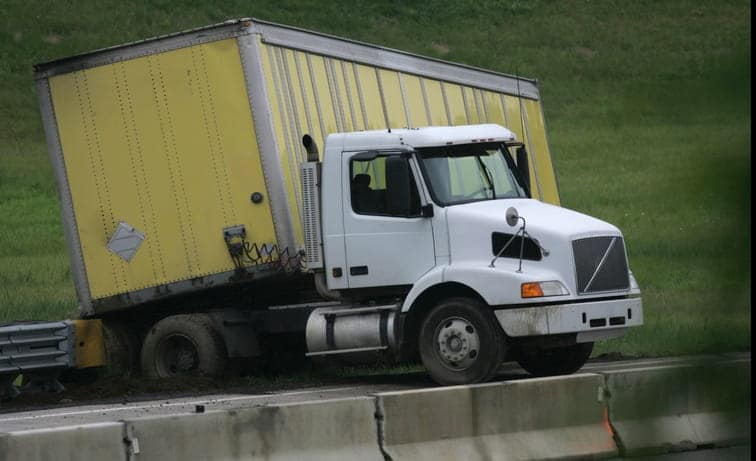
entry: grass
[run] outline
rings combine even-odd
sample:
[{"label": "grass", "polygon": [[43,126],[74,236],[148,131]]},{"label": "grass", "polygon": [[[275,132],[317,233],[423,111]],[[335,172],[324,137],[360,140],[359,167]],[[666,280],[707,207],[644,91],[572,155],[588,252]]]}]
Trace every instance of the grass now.
[{"label": "grass", "polygon": [[656,355],[751,350],[750,231],[750,1],[573,1],[556,2],[507,0],[407,1],[240,1],[211,2],[139,0],[85,2],[0,0],[4,14],[0,20],[0,187],[0,322],[18,319],[50,319],[76,315],[76,303],[58,209],[58,201],[45,144],[31,72],[32,63],[237,17],[252,16],[495,70],[538,77],[544,103],[550,143],[558,175],[563,205],[614,223],[625,232],[632,268],[643,290],[646,324],[619,340],[602,343],[595,353],[617,352],[630,355]]}]

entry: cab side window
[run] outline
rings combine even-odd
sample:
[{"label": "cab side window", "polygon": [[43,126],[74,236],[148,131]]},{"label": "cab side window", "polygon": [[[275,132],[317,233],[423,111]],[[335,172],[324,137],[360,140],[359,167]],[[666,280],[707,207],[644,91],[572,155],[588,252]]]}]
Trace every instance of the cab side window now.
[{"label": "cab side window", "polygon": [[409,160],[399,154],[380,155],[373,153],[356,154],[350,161],[350,185],[352,209],[357,214],[382,216],[415,217],[420,215],[420,201],[416,184],[409,165]]}]

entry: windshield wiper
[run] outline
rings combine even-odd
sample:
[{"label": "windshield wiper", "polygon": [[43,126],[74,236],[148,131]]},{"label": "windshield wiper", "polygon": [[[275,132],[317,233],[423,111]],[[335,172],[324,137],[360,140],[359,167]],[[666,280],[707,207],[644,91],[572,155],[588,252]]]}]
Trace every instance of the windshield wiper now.
[{"label": "windshield wiper", "polygon": [[486,179],[489,184],[489,187],[493,195],[493,199],[496,199],[496,193],[492,175],[487,167],[479,155],[474,156],[477,160],[479,165],[483,171],[485,175]]}]

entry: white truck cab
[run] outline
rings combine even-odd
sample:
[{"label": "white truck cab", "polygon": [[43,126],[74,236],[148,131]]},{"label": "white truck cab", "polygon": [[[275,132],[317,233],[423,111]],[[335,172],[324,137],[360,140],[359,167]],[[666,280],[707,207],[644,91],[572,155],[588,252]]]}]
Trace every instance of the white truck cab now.
[{"label": "white truck cab", "polygon": [[416,350],[434,380],[448,385],[488,380],[505,358],[514,358],[528,371],[537,375],[575,372],[586,362],[595,341],[617,337],[644,322],[640,291],[629,268],[622,234],[615,226],[589,216],[530,198],[527,153],[510,130],[495,124],[359,132],[329,135],[321,164],[312,161],[303,165],[303,179],[308,169],[321,175],[317,184],[303,180],[307,216],[321,227],[305,225],[309,268],[325,281],[324,294],[343,304],[314,310],[308,322],[307,336],[310,355],[390,350]]}]

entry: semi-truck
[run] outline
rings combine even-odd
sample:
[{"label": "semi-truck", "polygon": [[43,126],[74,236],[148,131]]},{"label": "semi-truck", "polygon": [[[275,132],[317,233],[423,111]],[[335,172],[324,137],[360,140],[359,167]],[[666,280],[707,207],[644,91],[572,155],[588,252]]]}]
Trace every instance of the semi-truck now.
[{"label": "semi-truck", "polygon": [[44,129],[60,197],[62,218],[80,310],[71,349],[78,368],[108,364],[159,378],[187,374],[220,375],[234,364],[265,355],[287,361],[291,350],[307,357],[334,357],[351,361],[421,361],[431,378],[442,385],[489,381],[504,361],[515,360],[533,376],[574,373],[588,360],[594,342],[618,337],[644,322],[640,291],[628,263],[625,241],[618,227],[560,206],[537,81],[249,18],[244,18],[35,65],[35,74]]}]

